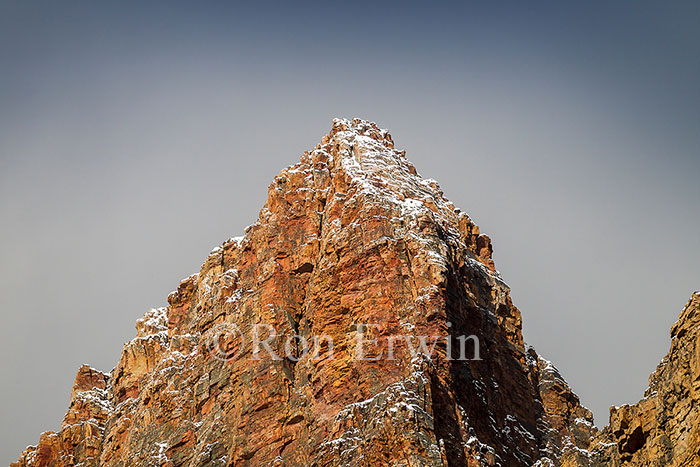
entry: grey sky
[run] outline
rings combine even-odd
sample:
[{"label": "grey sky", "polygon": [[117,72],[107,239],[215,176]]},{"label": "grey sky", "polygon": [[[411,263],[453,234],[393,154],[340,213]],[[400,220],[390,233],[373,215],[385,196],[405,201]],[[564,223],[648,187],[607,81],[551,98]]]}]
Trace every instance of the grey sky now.
[{"label": "grey sky", "polygon": [[387,128],[424,176],[437,179],[447,195],[493,238],[496,262],[523,314],[526,340],[556,364],[601,426],[607,422],[607,407],[641,398],[649,374],[669,347],[668,330],[693,290],[700,288],[700,182],[700,88],[700,5],[694,2],[560,5],[415,3],[266,3],[253,8],[229,2],[203,4],[122,2],[108,7],[85,2],[1,1],[0,6],[0,300],[2,353],[0,461],[14,461],[24,446],[36,443],[41,431],[59,428],[76,370],[83,361],[107,371],[117,363],[123,343],[135,336],[134,322],[151,306],[161,306],[180,279],[198,270],[208,251],[255,220],[273,176],[320,140],[335,116],[368,118]]}]

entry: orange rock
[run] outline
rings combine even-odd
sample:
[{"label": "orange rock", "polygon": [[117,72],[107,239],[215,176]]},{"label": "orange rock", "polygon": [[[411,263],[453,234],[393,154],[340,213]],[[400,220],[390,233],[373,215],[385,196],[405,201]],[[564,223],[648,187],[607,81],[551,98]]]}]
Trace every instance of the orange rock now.
[{"label": "orange rock", "polygon": [[610,408],[610,424],[591,443],[591,455],[587,463],[581,462],[569,465],[584,466],[602,466],[611,465],[636,466],[661,465],[675,467],[700,466],[700,395],[698,382],[700,377],[700,293],[695,292],[671,330],[671,348],[649,379],[649,387],[645,393],[645,398],[636,404]]},{"label": "orange rock", "polygon": [[[436,181],[422,179],[402,151],[396,150],[388,132],[367,121],[335,119],[330,133],[296,163],[274,178],[258,220],[246,229],[244,236],[228,240],[211,252],[198,273],[186,278],[168,298],[169,307],[151,310],[137,322],[137,336],[125,345],[119,361],[109,377],[83,366],[79,372],[62,430],[42,435],[38,447],[29,447],[14,466],[296,466],[400,465],[541,466],[580,461],[595,431],[590,416],[556,370],[523,343],[520,314],[493,262],[491,241],[469,218],[444,197]],[[480,359],[447,359],[459,349],[459,337],[474,336],[465,352]],[[432,357],[417,353],[420,342],[415,336],[435,337]],[[653,417],[632,414],[628,418],[644,430],[653,430]],[[305,351],[303,341],[314,343],[314,336],[326,336],[317,354]],[[256,350],[249,341],[254,334],[266,341],[272,328],[278,335]],[[387,356],[391,345],[392,358],[357,360],[363,341],[369,357]]]}]

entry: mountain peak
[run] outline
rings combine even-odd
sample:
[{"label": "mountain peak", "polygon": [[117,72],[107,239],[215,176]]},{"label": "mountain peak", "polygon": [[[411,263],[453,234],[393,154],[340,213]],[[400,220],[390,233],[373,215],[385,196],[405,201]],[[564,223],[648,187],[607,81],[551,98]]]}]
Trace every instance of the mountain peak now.
[{"label": "mountain peak", "polygon": [[[149,310],[136,324],[137,335],[123,347],[117,366],[107,376],[85,365],[79,370],[66,417],[59,432],[42,434],[38,445],[28,447],[13,467],[124,466],[373,466],[396,465],[443,466],[585,466],[597,458],[624,460],[642,448],[639,431],[626,432],[631,418],[650,433],[649,419],[621,409],[617,429],[597,433],[591,417],[556,368],[523,342],[521,316],[493,263],[491,241],[468,216],[447,200],[436,181],[421,177],[402,151],[396,150],[390,134],[370,121],[337,119],[321,142],[274,178],[258,220],[247,228],[243,236],[227,240],[209,254],[199,271],[183,280],[168,298],[168,307]],[[669,360],[681,368],[689,355],[680,351]],[[588,450],[591,440],[600,440],[605,451]],[[660,387],[669,389],[664,371],[658,370]],[[694,381],[688,373],[681,385]]]},{"label": "mountain peak", "polygon": [[340,118],[334,118],[332,122],[332,128],[328,135],[323,138],[322,144],[325,144],[324,140],[330,139],[341,133],[340,138],[344,138],[348,139],[357,136],[368,137],[384,145],[388,148],[393,149],[394,143],[388,130],[379,128],[375,122],[370,121],[357,118],[348,119]]}]

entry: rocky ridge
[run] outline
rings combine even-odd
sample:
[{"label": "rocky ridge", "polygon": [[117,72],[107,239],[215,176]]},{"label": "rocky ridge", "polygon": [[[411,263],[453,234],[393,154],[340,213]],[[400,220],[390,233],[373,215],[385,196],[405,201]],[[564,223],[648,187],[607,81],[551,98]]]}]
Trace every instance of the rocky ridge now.
[{"label": "rocky ridge", "polygon": [[[646,401],[611,412],[611,425],[598,434],[589,411],[584,408],[556,369],[522,341],[520,314],[493,262],[491,241],[468,216],[445,199],[436,181],[421,178],[403,151],[396,150],[388,132],[367,121],[335,119],[330,133],[298,162],[275,177],[257,222],[246,229],[244,236],[228,240],[211,252],[198,273],[186,278],[168,298],[169,306],[148,311],[137,323],[137,336],[125,345],[117,366],[107,375],[85,366],[79,370],[66,417],[58,433],[43,433],[37,446],[29,446],[13,466],[199,466],[260,465],[315,466],[378,465],[409,466],[653,465],[653,457],[697,459],[697,433],[686,424],[695,419],[697,353],[686,345],[696,334],[697,298],[674,331],[674,348],[656,372]],[[304,352],[298,341],[286,347],[284,338],[271,339],[271,350],[281,359],[257,358],[252,348],[220,333],[233,327],[246,337],[265,322],[281,336],[329,336],[334,344],[321,344],[319,356]],[[373,357],[393,343],[394,359],[357,360],[359,323],[369,323],[367,339],[376,339]],[[476,335],[480,347],[470,346],[470,360],[448,359],[450,337]],[[414,349],[410,336],[440,336],[430,357]]]},{"label": "rocky ridge", "polygon": [[567,465],[584,466],[651,466],[689,467],[700,465],[700,292],[695,292],[681,313],[678,320],[671,329],[671,348],[649,379],[649,385],[642,400],[636,404],[610,408],[610,424],[591,440],[589,456],[585,459],[580,459]]}]

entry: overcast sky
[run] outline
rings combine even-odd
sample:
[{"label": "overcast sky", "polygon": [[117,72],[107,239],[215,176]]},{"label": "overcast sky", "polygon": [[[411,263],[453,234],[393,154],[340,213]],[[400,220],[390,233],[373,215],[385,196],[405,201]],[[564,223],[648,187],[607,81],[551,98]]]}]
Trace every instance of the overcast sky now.
[{"label": "overcast sky", "polygon": [[525,339],[558,367],[601,426],[607,423],[608,405],[638,401],[647,385],[647,377],[669,348],[669,329],[693,290],[700,289],[700,89],[700,2],[582,2],[577,8],[563,3],[503,2],[327,2],[147,2],[42,2],[1,0],[0,5],[0,289],[2,371],[0,406],[0,462],[14,461],[26,445],[37,443],[41,431],[58,429],[77,369],[83,361],[108,372],[117,363],[123,344],[135,335],[134,323],[149,307],[160,306],[181,279],[198,270],[209,250],[255,221],[273,176],[321,140],[334,116],[367,118],[388,129],[422,175],[437,179],[448,197],[469,214],[493,240],[495,260],[523,314]]}]

